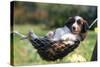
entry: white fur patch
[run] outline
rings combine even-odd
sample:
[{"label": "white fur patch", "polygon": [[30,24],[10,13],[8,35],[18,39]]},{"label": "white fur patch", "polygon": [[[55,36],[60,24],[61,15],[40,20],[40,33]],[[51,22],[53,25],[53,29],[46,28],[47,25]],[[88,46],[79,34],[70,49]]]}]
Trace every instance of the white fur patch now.
[{"label": "white fur patch", "polygon": [[76,35],[69,33],[70,34],[66,34],[61,37],[61,40],[68,40],[75,41],[76,39]]},{"label": "white fur patch", "polygon": [[78,20],[83,18],[79,16],[75,16],[75,20],[77,21]]}]

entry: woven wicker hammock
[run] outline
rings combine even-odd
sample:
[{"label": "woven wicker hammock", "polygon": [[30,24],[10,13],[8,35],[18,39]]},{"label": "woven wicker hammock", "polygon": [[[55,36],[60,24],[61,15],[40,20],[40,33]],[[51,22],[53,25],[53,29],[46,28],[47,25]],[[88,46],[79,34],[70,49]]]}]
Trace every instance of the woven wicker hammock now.
[{"label": "woven wicker hammock", "polygon": [[29,40],[32,44],[37,50],[37,51],[42,59],[45,60],[50,61],[54,61],[58,59],[62,59],[62,58],[71,52],[76,48],[77,48],[80,42],[81,41],[75,41],[75,44],[72,45],[66,44],[65,45],[62,41],[52,42],[47,38],[45,36],[44,38],[40,38],[33,40]]},{"label": "woven wicker hammock", "polygon": [[79,46],[80,42],[80,41],[77,40],[76,42],[75,40],[73,45],[67,44],[66,44],[62,41],[61,40],[53,42],[51,40],[50,41],[48,37],[36,38],[35,40],[32,35],[34,33],[30,32],[29,32],[27,36],[24,35],[16,31],[14,33],[20,36],[22,40],[23,39],[28,39],[35,49],[37,49],[37,51],[40,56],[43,60],[52,61],[54,61],[58,59],[63,59],[63,57],[67,55],[71,52],[76,48]]}]

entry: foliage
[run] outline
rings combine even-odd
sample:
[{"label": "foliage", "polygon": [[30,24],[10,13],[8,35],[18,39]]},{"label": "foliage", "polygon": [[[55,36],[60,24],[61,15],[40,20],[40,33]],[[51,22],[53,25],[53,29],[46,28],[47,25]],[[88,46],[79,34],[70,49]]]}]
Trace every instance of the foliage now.
[{"label": "foliage", "polygon": [[[14,3],[14,8],[13,6],[14,10],[13,8],[14,14],[14,23],[17,24],[26,24],[24,23],[29,24],[44,24],[48,26],[48,28],[54,27],[58,27],[64,25],[65,22],[67,21],[68,17],[75,16],[75,15],[79,15],[81,16],[88,21],[89,25],[97,18],[97,7],[95,6],[76,5],[66,4],[68,5],[64,4],[58,4],[42,3],[38,3],[32,2],[34,3],[30,2],[24,2],[14,1],[16,2],[12,2]],[[90,29],[95,29],[93,28],[97,26],[96,24]]]}]

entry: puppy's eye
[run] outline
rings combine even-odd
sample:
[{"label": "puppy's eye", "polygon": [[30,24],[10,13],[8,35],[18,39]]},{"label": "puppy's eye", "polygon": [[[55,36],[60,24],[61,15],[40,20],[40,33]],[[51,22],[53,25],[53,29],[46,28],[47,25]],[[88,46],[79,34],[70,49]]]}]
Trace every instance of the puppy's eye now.
[{"label": "puppy's eye", "polygon": [[80,24],[81,24],[81,20],[77,20],[77,23]]}]

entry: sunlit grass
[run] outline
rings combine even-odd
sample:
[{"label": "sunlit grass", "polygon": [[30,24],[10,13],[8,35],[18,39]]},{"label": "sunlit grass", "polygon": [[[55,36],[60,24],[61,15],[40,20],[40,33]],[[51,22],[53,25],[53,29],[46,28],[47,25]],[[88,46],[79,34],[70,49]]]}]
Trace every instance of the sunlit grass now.
[{"label": "sunlit grass", "polygon": [[[96,33],[93,31],[89,31],[86,39],[84,40],[86,41],[81,42],[80,46],[72,52],[65,57],[59,62],[58,61],[52,62],[48,62],[44,60],[41,59],[36,50],[37,49],[34,49],[32,45],[26,40],[20,40],[20,37],[16,35],[14,35],[14,43],[11,45],[14,45],[14,59],[13,57],[14,61],[14,65],[23,65],[38,64],[43,64],[58,63],[65,63],[72,62],[73,60],[74,55],[76,58],[77,56],[83,58],[84,60],[84,57],[86,61],[90,61],[93,49],[96,42]],[[14,27],[14,31],[15,30],[23,34],[27,34],[27,33],[30,29],[34,31],[37,35],[42,36],[43,36],[50,30],[44,29],[47,27],[43,25],[15,25]],[[81,62],[81,61],[79,58],[78,60]]]}]

